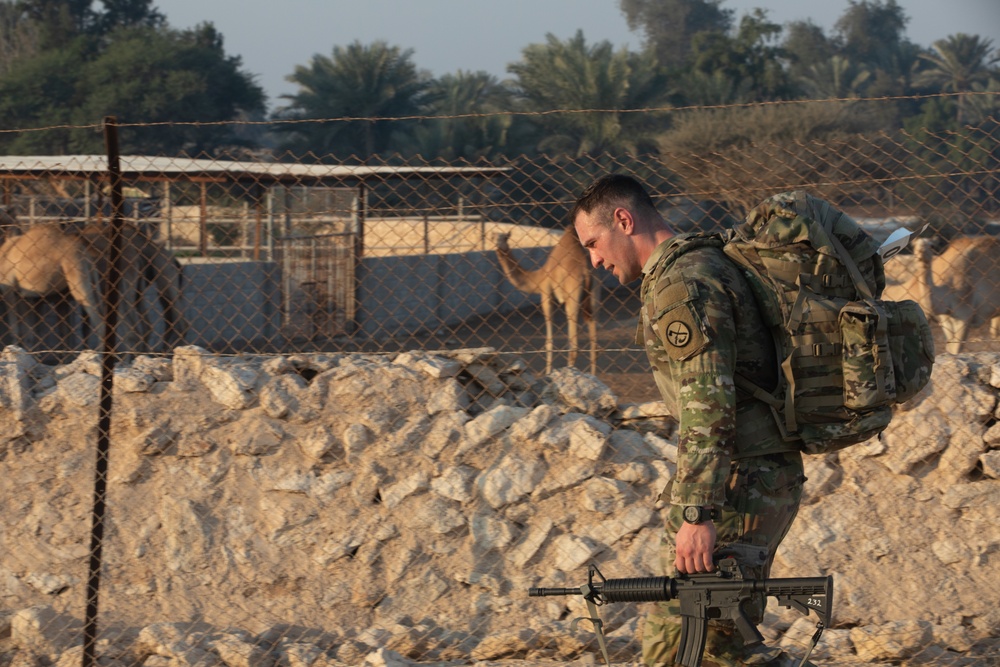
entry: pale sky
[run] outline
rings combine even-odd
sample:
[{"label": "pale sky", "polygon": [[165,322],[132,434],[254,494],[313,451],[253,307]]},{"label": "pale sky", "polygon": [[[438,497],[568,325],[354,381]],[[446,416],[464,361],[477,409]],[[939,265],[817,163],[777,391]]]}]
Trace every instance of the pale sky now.
[{"label": "pale sky", "polygon": [[[380,39],[400,48],[413,50],[412,62],[436,76],[461,70],[484,70],[502,79],[507,77],[507,64],[519,60],[525,45],[544,42],[548,32],[565,41],[581,28],[588,43],[605,40],[637,51],[643,35],[630,32],[616,0],[160,0],[155,3],[173,28],[188,28],[210,20],[223,35],[226,53],[241,56],[245,70],[255,75],[269,97],[269,109],[284,104],[278,95],[296,93],[296,86],[284,80],[299,65],[307,65],[315,54],[330,56],[335,45],[346,46],[357,39],[366,45]],[[977,34],[993,40],[993,46],[1000,49],[1000,0],[897,0],[909,18],[906,37],[923,46],[954,33]],[[809,19],[830,34],[834,24],[849,5],[848,0],[723,0],[722,7],[736,10],[736,19],[758,6],[767,10],[770,19],[779,23]]]}]

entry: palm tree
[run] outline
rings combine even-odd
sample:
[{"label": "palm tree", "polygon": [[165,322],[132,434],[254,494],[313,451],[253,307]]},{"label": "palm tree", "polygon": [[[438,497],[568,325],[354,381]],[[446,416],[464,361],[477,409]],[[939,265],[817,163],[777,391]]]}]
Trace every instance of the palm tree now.
[{"label": "palm tree", "polygon": [[[624,49],[616,51],[608,40],[588,47],[582,32],[578,31],[574,37],[564,42],[549,33],[545,44],[532,44],[524,49],[522,61],[509,65],[508,70],[515,75],[517,89],[529,110],[544,113],[534,118],[544,131],[545,137],[537,148],[541,150],[577,155],[622,152],[655,151],[654,137],[663,127],[663,114],[639,114],[623,113],[629,110],[663,107],[669,91],[651,53],[633,54]],[[547,114],[556,110],[574,110],[573,113]],[[581,113],[575,110],[603,110]]]},{"label": "palm tree", "polygon": [[334,46],[332,58],[319,55],[314,56],[309,66],[298,66],[286,79],[301,86],[298,93],[284,96],[291,103],[279,112],[279,117],[293,119],[326,119],[353,118],[358,120],[292,126],[297,139],[291,147],[318,153],[328,153],[342,157],[357,156],[363,159],[390,150],[394,134],[405,133],[413,124],[379,119],[411,116],[419,113],[421,97],[426,87],[427,77],[419,73],[411,60],[412,50],[403,51],[380,40],[366,46],[357,41],[346,47]]},{"label": "palm tree", "polygon": [[992,40],[963,33],[959,33],[933,43],[933,54],[921,54],[920,58],[928,63],[930,67],[919,74],[915,80],[915,84],[958,93],[957,119],[960,124],[964,122],[966,115],[965,108],[968,104],[966,93],[973,90],[976,85],[985,86],[990,79],[990,67],[1000,60],[1000,52],[992,53]]},{"label": "palm tree", "polygon": [[475,72],[459,71],[454,74],[447,74],[429,83],[424,98],[426,112],[439,117],[422,121],[415,129],[409,143],[407,152],[418,154],[425,158],[441,158],[452,160],[457,158],[474,159],[493,156],[509,148],[509,132],[513,123],[513,116],[501,112],[512,110],[512,91],[492,75],[483,71]]},{"label": "palm tree", "polygon": [[805,74],[801,76],[799,80],[810,96],[819,99],[832,99],[855,98],[860,97],[866,84],[871,77],[871,73],[865,66],[857,66],[844,56],[834,55],[829,60],[811,65]]}]

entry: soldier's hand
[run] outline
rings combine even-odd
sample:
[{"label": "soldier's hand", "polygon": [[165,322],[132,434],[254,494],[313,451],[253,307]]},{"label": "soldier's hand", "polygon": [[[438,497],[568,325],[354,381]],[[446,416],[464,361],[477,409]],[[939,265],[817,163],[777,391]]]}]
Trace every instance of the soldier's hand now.
[{"label": "soldier's hand", "polygon": [[684,523],[678,531],[676,537],[676,556],[674,565],[679,572],[686,573],[709,572],[714,570],[714,565],[712,557],[716,541],[717,534],[715,525],[710,521],[698,524]]}]

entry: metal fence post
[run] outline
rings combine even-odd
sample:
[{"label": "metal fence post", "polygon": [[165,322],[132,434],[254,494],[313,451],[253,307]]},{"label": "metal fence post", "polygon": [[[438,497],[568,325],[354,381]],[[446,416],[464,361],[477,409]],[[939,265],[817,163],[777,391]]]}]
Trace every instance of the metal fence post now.
[{"label": "metal fence post", "polygon": [[99,410],[89,566],[87,585],[82,667],[94,667],[96,660],[95,654],[106,499],[111,420],[113,404],[113,368],[117,355],[115,351],[122,268],[121,236],[123,223],[122,212],[123,205],[120,160],[116,118],[107,116],[103,122],[108,162],[107,166],[112,213],[108,230],[108,254],[106,258],[104,314],[104,330],[101,345],[101,374]]}]

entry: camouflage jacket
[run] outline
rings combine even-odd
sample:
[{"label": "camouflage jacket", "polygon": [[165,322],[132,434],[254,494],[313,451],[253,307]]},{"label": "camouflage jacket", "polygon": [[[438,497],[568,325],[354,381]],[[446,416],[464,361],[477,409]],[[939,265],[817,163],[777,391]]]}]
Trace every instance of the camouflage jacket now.
[{"label": "camouflage jacket", "polygon": [[644,345],[665,404],[678,421],[678,461],[669,501],[681,505],[723,505],[724,487],[732,459],[796,450],[794,445],[783,441],[768,406],[736,389],[733,378],[736,372],[765,389],[777,385],[776,350],[770,333],[764,325],[746,279],[722,251],[720,238],[683,233],[659,245],[643,268],[643,278],[640,295],[642,303],[637,342]]}]

